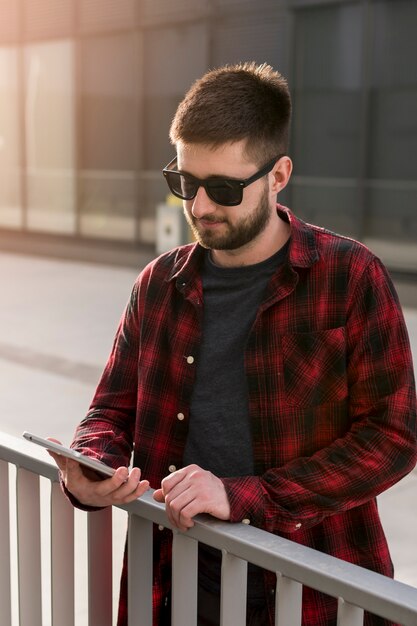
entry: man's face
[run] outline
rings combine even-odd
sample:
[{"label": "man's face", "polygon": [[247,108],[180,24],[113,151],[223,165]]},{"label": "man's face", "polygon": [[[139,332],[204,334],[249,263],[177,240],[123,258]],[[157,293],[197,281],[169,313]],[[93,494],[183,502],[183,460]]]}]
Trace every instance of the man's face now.
[{"label": "man's face", "polygon": [[[217,250],[237,250],[255,242],[268,225],[272,214],[271,199],[267,177],[264,177],[245,188],[241,204],[229,208],[215,203],[208,197],[204,188],[200,187],[195,198],[189,201],[184,201],[184,210],[186,218],[198,242],[206,248]],[[213,149],[200,145],[185,146],[177,145],[178,168],[201,179],[216,175],[240,179],[244,179],[254,174],[259,168],[258,164],[249,162],[243,155],[244,143],[239,142],[232,144],[226,144],[217,149]]]}]

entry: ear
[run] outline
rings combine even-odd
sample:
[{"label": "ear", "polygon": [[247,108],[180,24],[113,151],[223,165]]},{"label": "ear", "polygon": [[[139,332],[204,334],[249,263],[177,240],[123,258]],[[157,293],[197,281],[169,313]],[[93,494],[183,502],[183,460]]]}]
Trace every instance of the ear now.
[{"label": "ear", "polygon": [[286,186],[290,178],[292,172],[293,166],[291,159],[287,156],[283,156],[278,160],[273,169],[271,173],[273,177],[273,182],[270,190],[277,194]]}]

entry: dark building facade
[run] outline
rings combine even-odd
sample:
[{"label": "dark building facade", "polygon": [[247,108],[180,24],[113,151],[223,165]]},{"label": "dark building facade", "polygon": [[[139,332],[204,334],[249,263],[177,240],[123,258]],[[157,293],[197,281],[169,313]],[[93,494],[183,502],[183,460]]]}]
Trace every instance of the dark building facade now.
[{"label": "dark building facade", "polygon": [[134,244],[153,243],[157,237],[156,206],[165,200],[167,190],[159,170],[174,154],[167,137],[170,121],[185,90],[204,70],[224,63],[251,60],[270,63],[288,77],[294,103],[291,155],[295,164],[293,180],[283,199],[303,218],[370,243],[389,262],[417,272],[417,72],[417,0],[255,0],[0,0],[0,230],[4,233],[46,234],[76,239],[89,238]]}]

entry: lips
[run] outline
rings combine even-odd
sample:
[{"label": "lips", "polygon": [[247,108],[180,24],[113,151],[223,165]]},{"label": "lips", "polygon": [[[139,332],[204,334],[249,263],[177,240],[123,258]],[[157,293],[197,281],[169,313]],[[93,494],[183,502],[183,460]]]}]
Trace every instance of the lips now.
[{"label": "lips", "polygon": [[223,222],[208,222],[203,220],[199,222],[202,226],[210,228],[213,227],[215,227],[221,224]]},{"label": "lips", "polygon": [[201,218],[197,220],[196,219],[196,223],[206,228],[213,228],[225,223],[225,221],[223,220],[210,220]]}]

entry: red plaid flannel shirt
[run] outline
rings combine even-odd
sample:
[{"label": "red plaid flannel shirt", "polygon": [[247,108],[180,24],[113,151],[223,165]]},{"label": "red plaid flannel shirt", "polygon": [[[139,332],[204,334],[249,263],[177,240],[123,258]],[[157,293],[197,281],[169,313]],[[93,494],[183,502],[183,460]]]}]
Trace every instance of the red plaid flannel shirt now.
[{"label": "red plaid flannel shirt", "polygon": [[[416,395],[408,337],[397,296],[381,262],[367,248],[354,241],[300,221],[287,209],[278,205],[279,216],[292,225],[288,262],[279,267],[271,281],[244,350],[253,438],[255,476],[223,479],[231,505],[231,523],[247,518],[254,525],[312,548],[392,577],[391,560],[374,498],[410,471],[416,462]],[[203,294],[199,269],[203,251],[196,243],[175,249],[151,262],[138,277],[116,335],[112,351],[88,413],[78,428],[73,445],[115,467],[128,464],[134,446],[134,463],[156,489],[172,467],[181,468],[203,317]],[[170,589],[171,531],[155,529],[154,598],[154,624],[158,625],[161,606]],[[303,599],[303,626],[326,626],[335,625],[336,600],[305,587]],[[127,624],[125,561],[119,611],[119,626]],[[271,625],[273,617],[275,575],[266,572],[265,583],[271,602]],[[385,624],[385,620],[367,615],[365,624]]]}]

